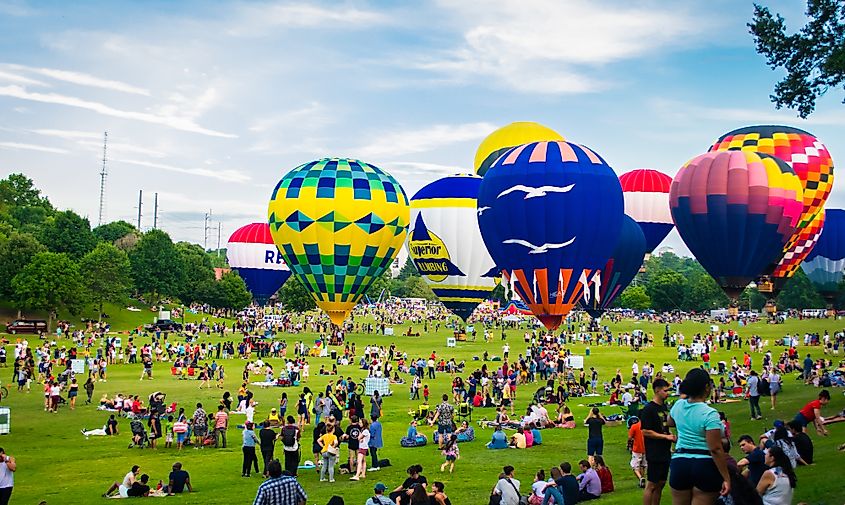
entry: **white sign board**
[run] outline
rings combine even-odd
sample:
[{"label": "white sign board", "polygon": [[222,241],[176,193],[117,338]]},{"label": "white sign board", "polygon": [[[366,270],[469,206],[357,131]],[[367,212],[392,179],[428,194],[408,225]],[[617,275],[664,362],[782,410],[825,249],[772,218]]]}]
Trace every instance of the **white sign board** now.
[{"label": "white sign board", "polygon": [[394,334],[394,328],[392,327],[386,327],[384,330],[384,334],[388,336],[393,336]]},{"label": "white sign board", "polygon": [[158,319],[161,320],[167,320],[171,319],[171,311],[167,310],[159,310],[158,315]]},{"label": "white sign board", "polygon": [[567,365],[569,368],[584,369],[584,357],[582,356],[571,355],[567,357]]},{"label": "white sign board", "polygon": [[71,369],[73,373],[78,375],[85,373],[85,360],[81,359],[72,359],[71,362]]},{"label": "white sign board", "polygon": [[456,339],[453,337],[447,337],[447,347],[456,347]]}]

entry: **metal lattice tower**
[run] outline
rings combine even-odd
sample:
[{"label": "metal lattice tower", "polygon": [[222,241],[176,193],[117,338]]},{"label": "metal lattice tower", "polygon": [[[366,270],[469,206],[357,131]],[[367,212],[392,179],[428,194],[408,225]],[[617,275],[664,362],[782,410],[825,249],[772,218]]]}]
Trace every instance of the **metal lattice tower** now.
[{"label": "metal lattice tower", "polygon": [[105,205],[105,193],[107,173],[107,130],[104,134],[102,168],[100,174],[100,187],[99,202],[98,225],[99,226],[103,224]]}]

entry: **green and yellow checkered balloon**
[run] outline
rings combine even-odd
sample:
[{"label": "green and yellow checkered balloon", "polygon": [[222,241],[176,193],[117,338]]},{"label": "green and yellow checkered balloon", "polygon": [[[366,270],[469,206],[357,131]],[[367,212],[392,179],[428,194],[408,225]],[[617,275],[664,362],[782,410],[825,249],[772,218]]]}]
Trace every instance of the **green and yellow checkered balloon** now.
[{"label": "green and yellow checkered balloon", "polygon": [[318,306],[328,314],[333,323],[340,325],[372,284],[392,263],[405,240],[409,219],[408,199],[403,189],[391,175],[372,165],[358,160],[337,158],[326,158],[301,165],[284,176],[273,190],[268,209],[268,218],[272,236],[286,263],[311,294]]}]

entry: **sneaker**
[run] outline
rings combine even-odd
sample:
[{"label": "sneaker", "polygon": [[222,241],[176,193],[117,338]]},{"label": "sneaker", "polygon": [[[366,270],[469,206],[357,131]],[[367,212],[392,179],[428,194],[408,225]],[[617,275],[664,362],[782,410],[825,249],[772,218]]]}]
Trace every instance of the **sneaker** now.
[{"label": "sneaker", "polygon": [[330,479],[329,481],[330,483],[334,483],[335,481],[335,479]]},{"label": "sneaker", "polygon": [[327,482],[327,479],[325,478],[320,478],[320,480],[318,481],[323,482]]}]

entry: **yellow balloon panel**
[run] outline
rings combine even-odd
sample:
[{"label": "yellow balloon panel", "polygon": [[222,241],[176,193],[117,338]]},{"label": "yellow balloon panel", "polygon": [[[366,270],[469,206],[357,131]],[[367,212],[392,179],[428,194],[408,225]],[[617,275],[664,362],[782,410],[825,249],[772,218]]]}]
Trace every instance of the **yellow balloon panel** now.
[{"label": "yellow balloon panel", "polygon": [[496,130],[485,138],[478,147],[474,161],[474,169],[477,174],[483,176],[501,154],[513,147],[524,144],[541,141],[561,141],[565,140],[559,133],[545,126],[535,122],[515,122]]}]

